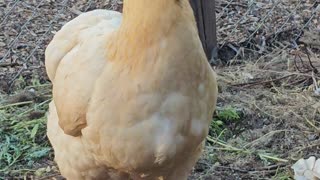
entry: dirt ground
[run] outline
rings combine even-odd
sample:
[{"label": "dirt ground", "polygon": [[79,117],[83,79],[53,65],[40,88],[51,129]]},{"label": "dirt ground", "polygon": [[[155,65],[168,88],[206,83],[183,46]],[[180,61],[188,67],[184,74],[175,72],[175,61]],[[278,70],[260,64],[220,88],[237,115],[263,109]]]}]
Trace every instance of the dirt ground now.
[{"label": "dirt ground", "polygon": [[[292,179],[293,175],[291,167],[298,159],[313,155],[320,159],[320,110],[319,96],[320,64],[320,6],[317,0],[293,1],[254,1],[236,0],[232,1],[217,0],[217,25],[219,48],[219,59],[210,62],[218,75],[219,93],[217,112],[213,119],[204,154],[195,167],[189,179],[193,180],[204,179],[230,180],[239,179]],[[53,160],[53,153],[46,137],[46,113],[51,96],[51,85],[44,70],[44,50],[54,34],[67,22],[82,12],[99,8],[121,10],[122,2],[115,0],[96,1],[52,0],[28,0],[24,1],[0,0],[0,166],[0,179],[62,179]]]}]

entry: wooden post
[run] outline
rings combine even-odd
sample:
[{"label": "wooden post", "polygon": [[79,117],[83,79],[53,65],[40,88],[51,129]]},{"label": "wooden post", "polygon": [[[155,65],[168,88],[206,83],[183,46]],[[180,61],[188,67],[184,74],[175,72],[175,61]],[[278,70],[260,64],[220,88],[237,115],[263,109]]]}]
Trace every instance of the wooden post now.
[{"label": "wooden post", "polygon": [[209,60],[212,60],[212,58],[216,59],[217,57],[217,44],[216,27],[216,23],[215,4],[215,0],[190,0],[190,3],[194,11],[195,16],[197,23],[200,38],[202,42],[203,47]]}]

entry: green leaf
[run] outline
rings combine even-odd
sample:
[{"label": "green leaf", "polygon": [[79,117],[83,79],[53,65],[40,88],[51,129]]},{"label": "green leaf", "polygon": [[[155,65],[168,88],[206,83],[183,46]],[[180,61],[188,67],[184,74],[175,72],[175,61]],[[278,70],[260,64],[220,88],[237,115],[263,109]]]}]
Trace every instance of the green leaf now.
[{"label": "green leaf", "polygon": [[48,155],[48,154],[51,149],[49,148],[41,148],[43,149],[34,152],[30,154],[29,153],[29,157],[36,158],[41,158]]},{"label": "green leaf", "polygon": [[39,128],[39,124],[36,124],[33,128],[31,132],[31,136],[29,137],[34,138],[37,133]]},{"label": "green leaf", "polygon": [[216,122],[215,120],[215,124],[221,126],[219,125],[224,125],[224,124],[221,120],[217,120]]}]

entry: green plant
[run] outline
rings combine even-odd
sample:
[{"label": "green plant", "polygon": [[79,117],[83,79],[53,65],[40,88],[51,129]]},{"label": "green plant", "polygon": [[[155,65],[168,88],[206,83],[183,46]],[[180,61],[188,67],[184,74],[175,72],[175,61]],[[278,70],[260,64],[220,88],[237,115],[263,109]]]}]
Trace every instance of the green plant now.
[{"label": "green plant", "polygon": [[226,108],[219,111],[218,109],[217,114],[216,120],[217,118],[217,120],[226,121],[236,121],[240,119],[240,117],[236,109],[231,107],[228,107]]},{"label": "green plant", "polygon": [[235,108],[230,107],[226,107],[226,108],[216,110],[216,114],[211,122],[210,129],[210,135],[216,137],[223,137],[227,132],[228,134],[228,129],[227,125],[231,123],[231,124],[236,122],[239,121],[240,117],[240,116]]},{"label": "green plant", "polygon": [[[29,101],[23,102],[12,102],[8,103],[4,100],[5,98],[0,96],[0,172],[0,177],[4,177],[10,174],[18,174],[30,168],[37,167],[43,158],[49,157],[51,149],[46,137],[46,120],[45,113],[48,108],[48,103],[50,100],[50,96],[46,97],[42,94],[37,95],[44,97],[42,102]],[[30,115],[36,112],[44,112],[37,116],[32,116]],[[39,86],[34,88],[36,89],[43,88]]]}]

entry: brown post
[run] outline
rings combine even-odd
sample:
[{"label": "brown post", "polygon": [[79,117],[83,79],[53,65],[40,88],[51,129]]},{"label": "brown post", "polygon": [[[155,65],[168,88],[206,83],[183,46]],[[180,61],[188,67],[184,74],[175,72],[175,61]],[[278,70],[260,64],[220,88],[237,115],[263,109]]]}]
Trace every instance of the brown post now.
[{"label": "brown post", "polygon": [[200,38],[202,42],[203,47],[209,60],[213,59],[212,58],[216,59],[217,57],[217,44],[216,27],[216,23],[215,4],[215,0],[190,0],[190,3],[194,11],[195,16],[197,23]]}]

